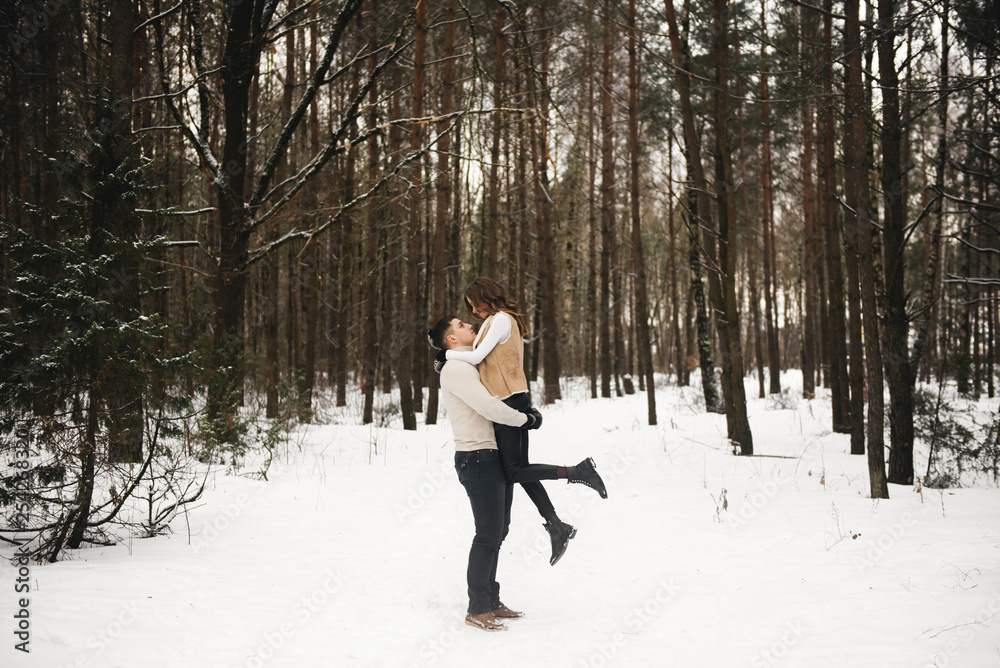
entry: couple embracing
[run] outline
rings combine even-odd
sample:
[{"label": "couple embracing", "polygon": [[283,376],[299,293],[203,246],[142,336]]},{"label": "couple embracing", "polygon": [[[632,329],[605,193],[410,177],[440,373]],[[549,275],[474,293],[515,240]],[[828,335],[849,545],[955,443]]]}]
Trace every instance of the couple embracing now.
[{"label": "couple embracing", "polygon": [[467,323],[450,314],[442,318],[427,332],[432,345],[441,350],[434,360],[456,445],[455,465],[458,477],[469,497],[475,523],[475,534],[470,552],[467,573],[469,604],[466,624],[488,631],[505,630],[504,620],[524,616],[501,603],[496,575],[500,547],[508,532],[514,484],[520,484],[543,517],[553,546],[550,564],[555,564],[565,552],[569,540],[575,536],[577,529],[560,520],[540,480],[564,479],[591,487],[607,499],[605,486],[589,457],[573,467],[528,463],[528,430],[539,428],[543,416],[531,404],[523,364],[523,335],[526,330],[523,315],[504,287],[492,279],[481,277],[474,280],[463,296],[470,315],[484,321],[478,333]]}]

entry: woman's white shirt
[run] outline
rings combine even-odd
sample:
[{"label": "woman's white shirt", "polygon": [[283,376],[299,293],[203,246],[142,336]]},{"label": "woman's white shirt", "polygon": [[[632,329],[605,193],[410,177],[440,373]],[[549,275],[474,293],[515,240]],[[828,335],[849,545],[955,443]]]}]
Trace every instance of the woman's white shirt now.
[{"label": "woman's white shirt", "polygon": [[500,311],[489,317],[490,326],[485,335],[477,336],[473,351],[461,351],[450,349],[446,351],[446,359],[463,361],[477,366],[497,345],[504,343],[509,339],[511,332],[511,318],[507,313]]}]

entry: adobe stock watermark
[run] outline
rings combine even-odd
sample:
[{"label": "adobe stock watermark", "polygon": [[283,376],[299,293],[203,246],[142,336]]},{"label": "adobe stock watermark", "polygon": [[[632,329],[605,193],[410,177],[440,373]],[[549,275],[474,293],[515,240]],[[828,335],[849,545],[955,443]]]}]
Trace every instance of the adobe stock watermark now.
[{"label": "adobe stock watermark", "polygon": [[622,629],[613,633],[607,640],[596,642],[594,651],[587,657],[582,658],[573,664],[573,668],[605,668],[618,654],[627,643],[658,617],[668,603],[677,596],[678,589],[672,579],[666,581],[662,579],[658,581],[658,590],[642,603],[633,607],[624,617]]},{"label": "adobe stock watermark", "polygon": [[750,521],[776,496],[781,488],[788,484],[792,480],[783,471],[779,470],[774,476],[763,481],[759,479],[755,480],[757,490],[746,494],[738,512],[732,515],[732,521],[728,524],[734,534],[739,533],[749,526]]},{"label": "adobe stock watermark", "polygon": [[403,524],[407,519],[422,509],[446,484],[449,470],[454,472],[454,464],[446,459],[439,470],[425,471],[423,475],[424,481],[415,486],[410,487],[403,503],[396,502],[393,507],[399,523]]},{"label": "adobe stock watermark", "polygon": [[768,668],[780,662],[801,639],[807,630],[802,627],[801,622],[786,622],[786,629],[782,635],[765,648],[756,653],[751,661],[752,668]]},{"label": "adobe stock watermark", "polygon": [[140,617],[135,600],[131,600],[123,603],[120,609],[106,625],[103,629],[89,636],[85,642],[86,651],[78,653],[71,664],[65,664],[60,668],[91,668],[103,666],[103,662],[97,660],[104,652],[123,636],[126,630]]},{"label": "adobe stock watermark", "polygon": [[421,663],[411,663],[409,668],[414,668],[419,665],[429,666],[433,664],[453,646],[464,627],[464,623],[456,620],[446,629],[422,644],[418,652]]},{"label": "adobe stock watermark", "polygon": [[[754,482],[757,489],[745,495],[738,512],[732,515],[732,520],[729,524],[731,531],[735,534],[739,533],[748,527],[750,522],[778,495],[781,490],[791,483],[795,483],[795,478],[781,469],[777,469],[768,479],[755,478]],[[820,448],[820,440],[814,440],[808,444],[799,456],[800,462],[809,452]]]},{"label": "adobe stock watermark", "polygon": [[8,32],[7,41],[15,55],[20,55],[22,50],[30,41],[47,29],[53,18],[65,7],[70,4],[70,0],[46,0],[37,3],[31,8],[19,19],[16,29]]},{"label": "adobe stock watermark", "polygon": [[235,502],[231,502],[224,505],[221,512],[214,517],[200,532],[192,537],[191,544],[198,556],[204,556],[210,545],[222,535],[231,525],[251,504],[251,500],[246,494],[240,493],[236,498]]},{"label": "adobe stock watermark", "polygon": [[[889,524],[875,540],[867,539],[864,554],[854,556],[854,564],[860,574],[869,568],[875,567],[917,523],[919,515],[906,511],[901,514],[899,519]],[[926,512],[929,506],[921,506],[921,513]]]},{"label": "adobe stock watermark", "polygon": [[[262,493],[268,487],[262,484],[257,487],[253,496],[242,492],[236,495],[235,499],[223,505],[220,511],[201,530],[198,534],[191,536],[190,543],[198,556],[204,556],[212,544],[235,523],[252,504],[254,497]],[[272,477],[282,474],[288,470],[282,462],[275,462],[270,469]]]},{"label": "adobe stock watermark", "polygon": [[[14,472],[11,480],[14,514],[11,520],[11,525],[14,530],[26,529],[30,523],[30,505],[23,494],[30,486],[30,427],[27,423],[16,426],[14,432],[12,465]],[[14,595],[15,611],[13,615],[14,625],[14,650],[30,654],[31,628],[31,612],[30,608],[31,578],[30,553],[27,544],[19,546],[14,556],[13,563],[17,570],[14,580]]]},{"label": "adobe stock watermark", "polygon": [[297,625],[308,621],[340,590],[344,581],[339,570],[333,572],[327,571],[325,581],[309,594],[299,599],[291,608],[287,617],[287,621],[282,622],[277,628],[264,634],[263,641],[254,650],[245,663],[246,668],[260,668],[265,665],[295,632]]},{"label": "adobe stock watermark", "polygon": [[955,631],[958,639],[949,641],[942,650],[935,653],[921,668],[945,668],[952,665],[969,665],[966,661],[960,664],[955,662],[965,648],[982,633],[993,628],[987,622],[1000,614],[1000,591],[993,589],[989,601],[971,617],[939,631],[930,637],[934,638],[950,631]]}]

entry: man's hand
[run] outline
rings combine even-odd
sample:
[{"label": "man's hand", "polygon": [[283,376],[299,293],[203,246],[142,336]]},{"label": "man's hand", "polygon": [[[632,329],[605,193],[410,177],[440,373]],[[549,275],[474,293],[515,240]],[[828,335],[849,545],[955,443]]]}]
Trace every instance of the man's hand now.
[{"label": "man's hand", "polygon": [[446,349],[441,349],[436,355],[434,361],[434,370],[440,374],[447,360],[446,355]]},{"label": "man's hand", "polygon": [[531,409],[519,411],[527,416],[527,421],[520,427],[523,429],[538,429],[542,423],[542,416],[538,410],[532,407]]}]

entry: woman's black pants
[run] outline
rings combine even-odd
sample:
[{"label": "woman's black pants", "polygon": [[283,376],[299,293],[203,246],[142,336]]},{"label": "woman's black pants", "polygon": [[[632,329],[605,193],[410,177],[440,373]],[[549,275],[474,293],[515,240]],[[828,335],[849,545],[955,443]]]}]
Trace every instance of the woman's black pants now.
[{"label": "woman's black pants", "polygon": [[[495,436],[505,477],[509,484],[520,484],[536,507],[540,515],[544,518],[554,512],[554,508],[543,486],[539,481],[557,479],[557,467],[553,465],[539,464],[530,464],[528,449],[528,430],[494,423]],[[530,409],[531,405],[528,393],[522,392],[511,396],[503,401],[509,406],[522,411]]]}]

